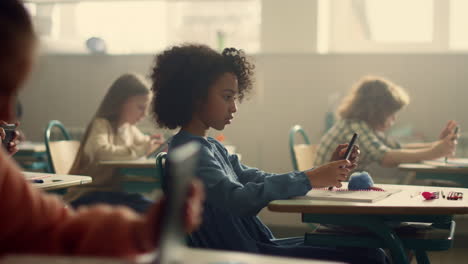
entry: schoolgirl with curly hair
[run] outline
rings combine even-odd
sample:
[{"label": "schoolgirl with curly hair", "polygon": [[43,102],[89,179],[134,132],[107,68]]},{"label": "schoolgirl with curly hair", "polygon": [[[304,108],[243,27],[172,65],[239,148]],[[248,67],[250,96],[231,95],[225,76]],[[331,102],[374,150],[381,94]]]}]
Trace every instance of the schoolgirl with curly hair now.
[{"label": "schoolgirl with curly hair", "polygon": [[222,130],[231,123],[237,110],[237,105],[253,88],[254,65],[241,49],[227,48],[220,53],[206,46],[189,44],[170,48],[157,55],[151,74],[153,95],[153,110],[156,121],[161,127],[181,130],[171,139],[169,153],[178,146],[194,141],[202,145],[195,174],[204,184],[206,195],[201,228],[190,236],[189,245],[195,247],[238,251],[283,256],[337,260],[354,263],[385,263],[385,256],[380,250],[368,249],[354,249],[316,248],[303,245],[303,238],[275,239],[270,231],[255,215],[271,201],[305,195],[310,189],[331,186],[341,186],[340,181],[345,180],[350,170],[355,167],[359,149],[354,150],[352,158],[348,161],[341,158],[347,145],[341,145],[336,148],[335,155],[331,162],[320,167],[301,172],[297,171],[283,174],[266,173],[258,169],[249,167],[241,163],[237,155],[230,155],[222,144],[207,135],[208,129]]}]

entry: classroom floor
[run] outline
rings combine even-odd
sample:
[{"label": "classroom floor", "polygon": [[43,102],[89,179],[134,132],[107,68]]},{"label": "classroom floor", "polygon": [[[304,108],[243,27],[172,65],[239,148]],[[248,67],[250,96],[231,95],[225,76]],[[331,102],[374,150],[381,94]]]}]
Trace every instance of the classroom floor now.
[{"label": "classroom floor", "polygon": [[[455,218],[457,226],[455,235],[454,244],[453,248],[447,251],[433,252],[429,252],[429,257],[432,264],[440,264],[463,263],[468,263],[468,216],[459,216]],[[416,260],[414,260],[410,263],[417,264]]]},{"label": "classroom floor", "polygon": [[[429,252],[429,257],[432,264],[440,264],[463,263],[468,263],[468,216],[463,216],[461,217],[456,217],[457,229],[455,236],[454,244],[453,248],[447,251],[435,252]],[[304,228],[292,227],[269,225],[270,228],[277,238],[283,237],[303,236],[305,230]],[[418,264],[414,258],[411,263],[414,264]]]},{"label": "classroom floor", "polygon": [[[452,248],[451,250],[442,252],[431,252],[430,251],[429,256],[431,263],[432,264],[440,264],[461,263],[467,263],[468,256],[468,252],[467,248]],[[417,264],[416,260],[414,258],[411,263],[413,264]]]}]

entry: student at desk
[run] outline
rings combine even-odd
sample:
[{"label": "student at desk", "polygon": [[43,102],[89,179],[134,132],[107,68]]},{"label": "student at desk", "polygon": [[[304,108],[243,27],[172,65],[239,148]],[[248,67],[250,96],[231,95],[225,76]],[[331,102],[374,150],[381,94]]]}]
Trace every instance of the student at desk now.
[{"label": "student at desk", "polygon": [[305,195],[312,187],[317,188],[332,186],[340,187],[342,181],[346,179],[350,170],[354,168],[359,149],[355,148],[350,161],[340,159],[344,154],[347,144],[338,146],[332,162],[307,171],[282,174],[268,173],[243,165],[236,155],[230,155],[221,143],[206,135],[209,129],[223,130],[232,120],[237,109],[236,100],[241,100],[252,88],[253,66],[243,52],[233,48],[225,49],[221,54],[206,46],[198,45],[186,45],[173,47],[157,55],[152,73],[153,85],[153,109],[158,124],[169,129],[182,128],[170,141],[169,152],[176,147],[191,141],[198,142],[202,146],[196,171],[196,175],[203,181],[207,194],[202,227],[190,237],[190,246],[195,247],[239,251],[272,255],[333,260],[355,263],[385,263],[385,257],[382,251],[374,249],[346,248],[345,249],[304,247],[303,238],[276,240],[270,231],[255,215],[271,201]]},{"label": "student at desk", "polygon": [[449,121],[439,136],[439,140],[428,143],[416,143],[401,145],[388,137],[385,133],[395,122],[397,112],[409,103],[409,96],[403,88],[381,77],[368,76],[363,78],[352,88],[351,92],[342,102],[338,109],[338,114],[341,119],[334,124],[321,139],[314,162],[316,166],[324,164],[329,160],[333,153],[335,144],[349,141],[354,132],[359,134],[359,146],[361,150],[360,161],[357,170],[365,170],[372,163],[377,163],[383,167],[394,167],[402,163],[408,163],[439,158],[452,155],[455,151],[458,135],[454,135],[454,130],[457,125],[456,121]]},{"label": "student at desk", "polygon": [[[137,254],[148,252],[156,248],[159,242],[163,201],[155,204],[146,215],[140,215],[127,208],[121,207],[99,206],[84,208],[76,211],[69,208],[57,197],[43,193],[27,182],[19,168],[4,150],[0,147],[0,257],[10,254],[26,254],[108,256],[124,258],[134,258]],[[37,42],[31,20],[21,0],[1,0],[0,5],[0,35],[2,39],[2,45],[0,49],[0,120],[15,121],[14,107],[16,96],[32,68]],[[200,223],[200,213],[203,196],[201,185],[194,184],[186,201],[185,216],[185,230],[189,233]]]},{"label": "student at desk", "polygon": [[112,160],[129,160],[141,158],[153,152],[162,142],[161,135],[157,134],[151,136],[145,135],[136,127],[136,123],[145,117],[150,98],[150,90],[142,77],[134,74],[124,74],[114,81],[104,98],[93,119],[88,126],[82,140],[81,145],[69,174],[91,176],[94,181],[90,184],[70,188],[65,196],[65,200],[70,202],[75,207],[92,203],[102,202],[106,203],[127,205],[142,213],[152,203],[139,194],[128,194],[122,192],[118,173],[115,169],[99,165],[99,161]]}]

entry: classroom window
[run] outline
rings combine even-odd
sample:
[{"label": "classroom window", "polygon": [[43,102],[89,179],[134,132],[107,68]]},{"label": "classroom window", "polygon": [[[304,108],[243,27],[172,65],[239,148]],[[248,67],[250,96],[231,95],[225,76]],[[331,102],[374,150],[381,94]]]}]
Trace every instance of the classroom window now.
[{"label": "classroom window", "polygon": [[[166,43],[166,2],[162,1],[121,1],[119,2],[84,2],[77,5],[76,10],[76,21],[77,35],[82,39],[87,39],[93,37],[98,37],[105,41],[109,53],[152,53],[163,48]],[[102,18],[105,13],[105,19]]]},{"label": "classroom window", "polygon": [[37,11],[37,7],[35,3],[25,3],[24,5],[27,10],[32,17],[36,16]]},{"label": "classroom window", "polygon": [[[433,2],[425,0],[381,0],[379,1],[365,1],[365,9],[362,10],[363,14],[360,20],[364,28],[367,24],[369,28],[368,38],[376,42],[399,43],[417,43],[432,42],[433,38]],[[358,4],[355,8],[359,8]]]},{"label": "classroom window", "polygon": [[88,52],[85,42],[91,38],[98,38],[107,48],[108,53],[117,54],[154,53],[172,45],[189,42],[203,43],[217,49],[229,46],[243,47],[249,53],[258,52],[260,46],[261,0],[215,1],[205,0],[195,1],[191,0],[171,1],[167,0],[151,1],[128,0],[124,1],[110,1],[87,1],[28,4],[30,11],[48,52],[83,53]]},{"label": "classroom window", "polygon": [[333,52],[424,52],[447,51],[447,24],[444,19],[449,15],[445,10],[449,2],[433,0],[378,0],[319,0],[318,31],[318,51],[322,53]]},{"label": "classroom window", "polygon": [[468,10],[468,1],[464,0],[451,0],[450,11],[450,48],[454,50],[468,50],[468,18],[467,14]]},{"label": "classroom window", "polygon": [[168,35],[168,43],[194,42],[207,44],[212,47],[218,49],[225,47],[241,47],[249,53],[254,53],[259,51],[260,45],[261,3],[259,0],[251,1],[178,1],[174,2],[169,5],[168,31],[172,33]]}]

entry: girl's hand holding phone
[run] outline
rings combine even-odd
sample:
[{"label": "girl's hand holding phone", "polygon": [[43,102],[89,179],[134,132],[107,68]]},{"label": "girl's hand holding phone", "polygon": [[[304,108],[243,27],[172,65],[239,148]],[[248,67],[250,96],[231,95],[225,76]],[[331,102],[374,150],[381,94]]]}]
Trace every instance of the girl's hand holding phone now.
[{"label": "girl's hand holding phone", "polygon": [[[330,161],[335,161],[342,160],[345,158],[345,154],[348,147],[348,144],[339,144],[333,153],[331,158]],[[358,145],[354,145],[349,158],[348,160],[351,162],[351,165],[347,167],[348,169],[352,170],[356,168],[359,160],[360,150]]]},{"label": "girl's hand holding phone", "polygon": [[[332,155],[332,160],[338,160],[343,159],[351,163],[351,165],[344,167],[345,168],[349,169],[349,170],[345,178],[347,179],[349,172],[357,166],[357,160],[360,152],[358,146],[356,150],[355,148],[355,144],[359,136],[357,133],[354,133],[351,140],[349,144],[345,144],[339,145],[335,151]],[[327,189],[332,190],[334,185],[332,185]],[[353,162],[350,162],[350,160],[353,160]],[[339,185],[341,188],[341,183]],[[344,153],[343,149],[345,149]],[[353,157],[353,153],[354,151],[354,155]]]},{"label": "girl's hand holding phone", "polygon": [[455,154],[456,148],[456,146],[458,143],[457,139],[453,139],[457,137],[456,136],[455,134],[449,134],[443,139],[438,141],[433,145],[432,149],[432,153],[434,153],[434,157],[451,157]]},{"label": "girl's hand holding phone", "polygon": [[320,188],[332,186],[338,187],[338,188],[342,186],[341,182],[346,180],[350,171],[348,167],[352,166],[350,161],[341,159],[337,161],[333,161],[324,165],[305,172],[309,179],[310,183],[313,188]]},{"label": "girl's hand holding phone", "polygon": [[450,120],[446,125],[442,131],[439,136],[439,139],[442,140],[448,136],[448,135],[452,134],[455,129],[458,125],[458,123],[456,121],[452,120]]}]

